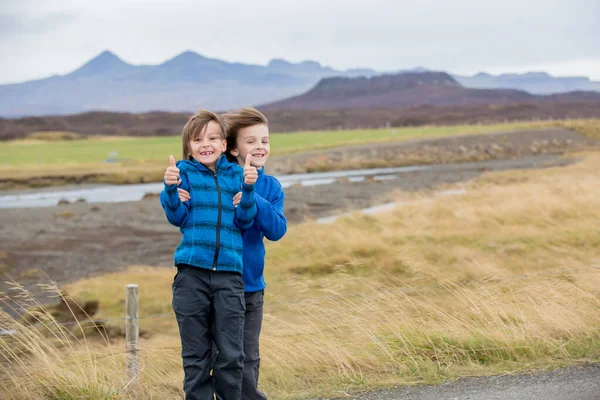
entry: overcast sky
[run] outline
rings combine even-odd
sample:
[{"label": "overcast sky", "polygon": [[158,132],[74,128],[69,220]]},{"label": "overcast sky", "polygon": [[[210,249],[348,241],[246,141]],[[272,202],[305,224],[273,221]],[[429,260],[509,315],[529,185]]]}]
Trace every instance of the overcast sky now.
[{"label": "overcast sky", "polygon": [[71,72],[107,48],[131,64],[158,64],[186,50],[192,50],[205,56],[224,60],[265,65],[271,58],[282,58],[296,62],[310,59],[338,69],[367,67],[383,71],[391,71],[419,66],[453,73],[470,74],[482,71],[493,73],[544,70],[556,76],[581,75],[600,81],[600,0],[254,0],[174,0],[164,1],[142,0],[0,0],[0,83],[10,83]]}]

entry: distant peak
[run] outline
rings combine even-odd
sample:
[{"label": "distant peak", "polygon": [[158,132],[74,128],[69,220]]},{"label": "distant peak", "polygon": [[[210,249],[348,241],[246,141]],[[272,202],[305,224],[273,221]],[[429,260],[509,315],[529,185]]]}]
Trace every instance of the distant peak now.
[{"label": "distant peak", "polygon": [[288,66],[293,64],[284,59],[278,58],[274,58],[269,62],[267,66],[270,67],[284,66]]},{"label": "distant peak", "polygon": [[109,50],[105,50],[102,52],[97,56],[94,58],[119,58],[114,53]]},{"label": "distant peak", "polygon": [[93,75],[102,74],[108,71],[113,71],[121,70],[132,67],[132,66],[121,59],[109,50],[106,50],[101,53],[89,61],[70,75],[73,76]]},{"label": "distant peak", "polygon": [[546,78],[551,78],[552,76],[546,72],[540,71],[530,71],[532,72],[527,72],[521,75],[529,77]]},{"label": "distant peak", "polygon": [[306,60],[300,63],[299,64],[304,66],[308,66],[321,67],[321,64],[318,62],[310,60]]},{"label": "distant peak", "polygon": [[322,78],[316,86],[311,90],[318,91],[322,89],[331,90],[331,87],[349,87],[353,89],[365,88],[384,87],[386,91],[411,88],[423,85],[434,86],[461,86],[458,82],[448,74],[444,72],[429,72],[411,72],[379,75],[370,77],[332,77]]},{"label": "distant peak", "polygon": [[181,57],[202,57],[201,55],[191,50],[187,50],[183,52],[178,56]]},{"label": "distant peak", "polygon": [[169,61],[180,60],[187,61],[200,60],[204,60],[207,58],[195,52],[190,50],[187,50],[174,57],[170,60]]},{"label": "distant peak", "polygon": [[322,68],[321,64],[315,61],[310,60],[306,60],[301,62],[296,63],[290,62],[284,59],[278,58],[274,58],[268,63],[268,67],[285,67],[296,66],[316,68]]},{"label": "distant peak", "polygon": [[126,64],[125,62],[112,52],[108,50],[105,50],[99,54],[91,60],[87,64],[98,63],[104,64],[115,63],[121,63]]},{"label": "distant peak", "polygon": [[531,72],[517,73],[505,73],[497,75],[489,74],[490,73],[480,72],[473,76],[475,77],[486,78],[492,77],[507,78],[521,77],[530,78],[552,78],[551,74],[541,71],[529,71]]}]

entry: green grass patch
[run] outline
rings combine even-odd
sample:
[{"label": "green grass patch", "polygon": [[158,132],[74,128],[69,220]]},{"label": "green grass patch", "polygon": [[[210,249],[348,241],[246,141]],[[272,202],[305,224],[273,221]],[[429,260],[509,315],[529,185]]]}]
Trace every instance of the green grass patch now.
[{"label": "green grass patch", "polygon": [[[27,139],[4,142],[0,146],[0,189],[11,189],[76,184],[84,182],[122,184],[157,182],[161,180],[168,156],[181,157],[180,136],[158,137],[137,137],[85,136],[63,132],[40,132]],[[529,122],[506,124],[484,125],[431,126],[366,130],[316,131],[284,134],[276,133],[271,134],[273,156],[322,150],[344,146],[351,146],[476,134],[482,134],[554,127],[563,127],[593,138],[598,138],[599,120],[577,120],[579,121]],[[425,160],[389,162],[384,159],[365,162],[355,162],[336,164],[336,169],[349,169],[393,166],[424,163]],[[312,160],[297,172],[331,171],[331,165],[322,165]]]},{"label": "green grass patch", "polygon": [[[168,155],[174,155],[177,159],[181,154],[181,143],[179,135],[170,137],[128,138],[121,137],[94,139],[72,140],[39,142],[39,140],[6,142],[0,146],[0,158],[4,166],[39,165],[70,163],[83,164],[102,163],[109,159],[114,159],[119,163],[169,160]],[[324,149],[341,146],[425,138],[432,138],[468,134],[475,134],[517,130],[544,126],[536,123],[516,123],[512,124],[437,126],[367,130],[352,130],[301,132],[290,134],[271,134],[272,153],[277,155]]]}]

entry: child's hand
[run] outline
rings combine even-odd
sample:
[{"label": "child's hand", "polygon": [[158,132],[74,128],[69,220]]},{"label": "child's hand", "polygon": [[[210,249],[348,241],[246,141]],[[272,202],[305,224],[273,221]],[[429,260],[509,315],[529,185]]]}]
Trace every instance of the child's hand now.
[{"label": "child's hand", "polygon": [[233,198],[233,203],[234,207],[236,207],[240,204],[242,195],[242,192],[238,192]]},{"label": "child's hand", "polygon": [[170,163],[169,167],[165,170],[164,180],[167,185],[178,185],[181,183],[181,179],[179,179],[179,173],[180,171],[176,166],[174,157],[171,154],[170,159]]},{"label": "child's hand", "polygon": [[251,185],[255,184],[258,178],[258,173],[256,167],[251,166],[250,164],[252,156],[251,154],[248,154],[246,158],[246,162],[244,168],[244,183]]},{"label": "child's hand", "polygon": [[190,200],[191,196],[190,195],[186,190],[179,188],[177,188],[180,200],[182,203],[187,201]]}]

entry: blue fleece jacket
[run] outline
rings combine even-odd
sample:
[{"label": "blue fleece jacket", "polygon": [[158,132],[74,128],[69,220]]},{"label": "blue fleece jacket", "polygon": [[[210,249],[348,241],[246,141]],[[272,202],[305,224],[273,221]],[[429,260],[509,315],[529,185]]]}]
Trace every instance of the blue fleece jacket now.
[{"label": "blue fleece jacket", "polygon": [[[182,239],[174,254],[174,265],[183,264],[206,269],[242,273],[243,269],[242,257],[243,249],[241,230],[248,229],[252,226],[257,210],[254,192],[254,185],[243,184],[243,169],[236,164],[228,162],[223,154],[217,161],[215,173],[195,160],[183,160],[176,163],[180,171],[181,187],[190,193],[192,199],[184,204],[180,201],[176,185],[165,185],[160,198],[168,221],[179,228],[183,235]],[[240,204],[236,209],[233,205],[233,196],[242,189],[242,198]]]},{"label": "blue fleece jacket", "polygon": [[283,213],[284,207],[284,193],[281,185],[275,177],[265,174],[263,168],[258,171],[259,176],[255,186],[255,198],[257,209],[257,214],[251,226],[242,232],[244,250],[243,255],[243,276],[245,292],[255,292],[263,290],[266,285],[264,279],[264,269],[265,249],[263,241],[264,237],[272,241],[277,241],[283,237],[287,229],[286,219]]}]

